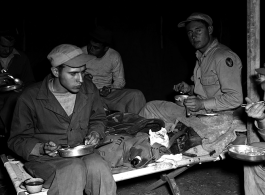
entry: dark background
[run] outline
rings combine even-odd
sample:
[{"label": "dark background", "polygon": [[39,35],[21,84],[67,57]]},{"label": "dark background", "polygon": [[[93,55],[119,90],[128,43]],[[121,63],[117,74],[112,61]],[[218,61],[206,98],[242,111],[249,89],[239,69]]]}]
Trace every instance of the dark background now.
[{"label": "dark background", "polygon": [[[195,63],[195,51],[188,41],[184,28],[177,28],[177,24],[186,19],[192,12],[202,12],[211,16],[213,20],[214,32],[219,41],[232,49],[241,58],[243,66],[242,79],[245,94],[246,86],[247,48],[247,0],[213,0],[209,1],[203,0],[185,0],[187,1],[161,2],[139,3],[135,1],[122,4],[106,6],[103,8],[100,4],[94,5],[78,4],[73,2],[69,4],[71,8],[66,9],[62,7],[55,9],[52,4],[47,4],[44,9],[40,4],[37,9],[17,10],[19,14],[6,20],[17,28],[19,33],[19,40],[17,43],[17,48],[21,49],[29,56],[35,76],[37,81],[41,81],[50,71],[50,65],[46,57],[49,52],[56,46],[63,43],[74,44],[81,47],[87,44],[88,38],[88,32],[96,25],[102,25],[112,30],[113,34],[113,42],[112,47],[120,53],[123,61],[125,70],[126,88],[135,88],[141,90],[146,97],[147,101],[159,99],[173,101],[174,93],[172,89],[174,85],[184,80],[190,83],[190,79]],[[262,38],[261,40],[261,52],[262,54]],[[261,54],[261,64],[263,62],[263,58]],[[261,14],[263,4],[261,4]]]}]

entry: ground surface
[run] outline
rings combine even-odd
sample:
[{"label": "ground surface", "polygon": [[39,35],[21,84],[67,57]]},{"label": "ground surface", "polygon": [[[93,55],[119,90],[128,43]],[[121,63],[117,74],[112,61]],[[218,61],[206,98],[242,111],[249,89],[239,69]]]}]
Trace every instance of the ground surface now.
[{"label": "ground surface", "polygon": [[[244,195],[243,180],[243,162],[239,161],[229,158],[221,161],[215,162],[208,162],[200,165],[198,164],[192,167],[176,177],[176,182],[179,187],[181,195],[234,195]],[[129,180],[123,181],[117,183],[118,187],[118,195],[172,195],[169,186],[165,184],[158,188],[150,192],[144,192],[144,189],[149,185],[156,181],[160,178],[160,173],[155,174]]]},{"label": "ground surface", "polygon": [[[232,158],[226,158],[225,160],[214,162],[209,162],[201,164],[197,164],[176,177],[176,181],[179,187],[181,195],[244,195],[243,184],[243,162],[231,159]],[[150,175],[123,181],[117,183],[118,189],[117,195],[172,195],[168,185],[165,184],[150,192],[145,192],[146,187],[159,179],[161,174],[158,173]],[[15,195],[12,184],[8,177],[4,177],[0,182],[0,195]]]}]

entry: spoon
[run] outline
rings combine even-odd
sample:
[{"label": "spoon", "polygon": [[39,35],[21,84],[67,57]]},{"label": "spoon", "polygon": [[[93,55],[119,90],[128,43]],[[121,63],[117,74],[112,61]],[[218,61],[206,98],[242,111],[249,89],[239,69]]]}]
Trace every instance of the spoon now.
[{"label": "spoon", "polygon": [[9,77],[14,80],[15,83],[21,85],[24,83],[20,80],[21,79],[15,78],[11,75],[6,75]]},{"label": "spoon", "polygon": [[2,68],[1,73],[7,73],[7,72],[4,68],[3,70]]}]

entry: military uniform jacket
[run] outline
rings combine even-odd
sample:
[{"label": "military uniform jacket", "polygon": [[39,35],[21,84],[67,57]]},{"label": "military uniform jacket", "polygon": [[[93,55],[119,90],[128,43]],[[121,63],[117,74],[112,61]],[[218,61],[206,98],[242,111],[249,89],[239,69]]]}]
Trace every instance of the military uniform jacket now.
[{"label": "military uniform jacket", "polygon": [[36,83],[26,89],[21,95],[18,100],[14,113],[10,135],[8,142],[8,147],[18,155],[29,161],[38,158],[38,156],[29,155],[37,143],[45,143],[49,141],[52,141],[58,145],[62,144],[72,146],[79,143],[83,143],[85,136],[89,134],[92,130],[98,132],[103,139],[104,136],[106,117],[97,88],[88,77],[85,77],[81,88],[76,97],[75,106],[71,118],[67,115],[63,108],[49,89],[48,86],[49,79],[51,79],[51,74],[45,78],[43,82]]},{"label": "military uniform jacket", "polygon": [[17,53],[14,54],[14,56],[10,61],[7,68],[8,73],[9,73],[16,78],[22,79],[21,80],[25,83],[23,84],[28,85],[34,82],[35,82],[35,80],[31,66],[28,58],[23,52],[16,50]]},{"label": "military uniform jacket", "polygon": [[233,52],[227,47],[219,43],[217,38],[206,51],[202,54],[198,51],[196,52],[197,60],[192,79],[195,85],[193,92],[200,98],[205,100],[204,103],[205,109],[208,111],[217,111],[228,110],[236,108],[243,102],[243,97],[241,79],[241,74],[242,64],[240,58]]}]

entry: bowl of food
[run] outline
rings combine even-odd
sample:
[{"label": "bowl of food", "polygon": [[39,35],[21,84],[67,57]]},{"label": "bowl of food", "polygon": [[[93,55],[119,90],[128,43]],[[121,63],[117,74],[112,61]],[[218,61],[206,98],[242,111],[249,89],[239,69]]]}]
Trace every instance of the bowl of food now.
[{"label": "bowl of food", "polygon": [[105,145],[112,143],[113,141],[111,138],[110,140],[96,144],[97,145],[90,145],[92,144],[84,145],[85,144],[78,145],[74,147],[61,147],[61,148],[57,150],[60,156],[63,157],[67,157],[65,158],[72,157],[77,157],[86,155],[94,153],[94,149],[98,148]]},{"label": "bowl of food", "polygon": [[44,180],[41,178],[30,178],[28,179],[23,182],[26,190],[31,194],[37,193],[41,191],[43,186]]},{"label": "bowl of food", "polygon": [[0,84],[0,92],[5,92],[15,90],[22,88],[23,84],[23,82],[19,79],[13,77],[13,76],[6,73],[5,77]]},{"label": "bowl of food", "polygon": [[175,98],[175,103],[180,106],[184,106],[184,100],[188,98],[189,96],[188,95],[180,94],[178,95],[176,95]]},{"label": "bowl of food", "polygon": [[228,147],[228,153],[231,157],[235,159],[240,160],[251,162],[260,162],[265,161],[265,148],[251,146],[245,145],[232,145]]},{"label": "bowl of food", "polygon": [[94,151],[95,146],[93,145],[79,145],[75,147],[67,147],[58,149],[58,152],[61,157],[75,157],[87,155],[93,153]]}]

